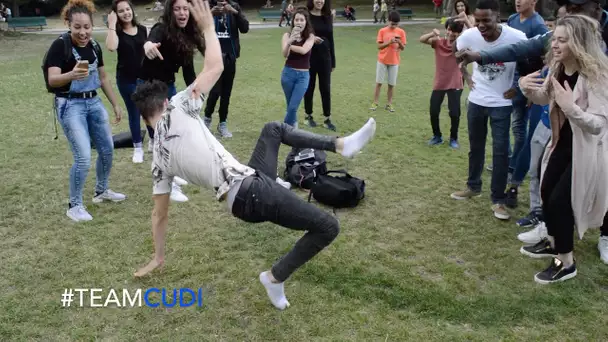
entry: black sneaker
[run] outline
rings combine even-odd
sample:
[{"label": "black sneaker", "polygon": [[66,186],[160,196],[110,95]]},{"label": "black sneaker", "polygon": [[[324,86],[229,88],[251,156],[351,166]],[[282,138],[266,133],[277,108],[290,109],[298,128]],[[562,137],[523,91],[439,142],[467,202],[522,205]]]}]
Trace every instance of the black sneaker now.
[{"label": "black sneaker", "polygon": [[557,257],[557,252],[552,248],[548,239],[545,238],[536,244],[531,246],[525,246],[521,247],[520,251],[521,253],[530,257],[534,258]]},{"label": "black sneaker", "polygon": [[509,189],[506,193],[505,205],[509,208],[513,209],[517,207],[518,203],[517,197],[518,193],[517,187],[513,187],[513,186],[509,188]]},{"label": "black sneaker", "polygon": [[536,212],[530,212],[527,216],[520,219],[516,222],[517,225],[524,228],[527,228],[535,226],[540,223],[543,219],[541,214]]},{"label": "black sneaker", "polygon": [[534,277],[535,281],[540,284],[548,284],[565,281],[574,277],[577,275],[576,262],[573,263],[570,267],[566,268],[560,260],[556,258],[553,258],[549,267],[543,271],[538,273]]},{"label": "black sneaker", "polygon": [[312,127],[316,127],[317,125],[312,116],[313,115],[307,115],[306,119],[305,117],[305,122],[308,126]]},{"label": "black sneaker", "polygon": [[330,130],[335,131],[336,131],[336,126],[332,123],[330,119],[329,118],[324,121],[324,127]]}]

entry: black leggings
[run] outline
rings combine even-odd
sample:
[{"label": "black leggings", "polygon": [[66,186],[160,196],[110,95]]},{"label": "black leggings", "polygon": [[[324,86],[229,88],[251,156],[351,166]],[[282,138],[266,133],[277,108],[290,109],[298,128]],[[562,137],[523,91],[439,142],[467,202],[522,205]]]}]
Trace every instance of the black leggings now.
[{"label": "black leggings", "polygon": [[256,174],[245,179],[242,184],[235,198],[232,211],[235,216],[247,222],[257,223],[270,221],[286,228],[307,232],[296,243],[292,250],[282,257],[271,269],[273,277],[280,282],[284,281],[296,270],[312,258],[332,242],[337,236],[339,232],[339,223],[334,216],[301,198],[276,182],[279,147],[283,144],[297,148],[311,148],[328,151],[335,152],[335,138],[295,129],[284,123],[273,122],[265,125],[255,147],[248,165],[256,170]]},{"label": "black leggings", "polygon": [[225,60],[223,73],[221,75],[219,79],[211,90],[206,102],[205,113],[205,117],[210,118],[214,112],[217,101],[220,100],[220,104],[218,112],[220,122],[226,122],[227,120],[231,94],[233,88],[236,69],[236,61],[227,61]]},{"label": "black leggings", "polygon": [[461,113],[461,108],[460,103],[461,99],[462,89],[451,89],[447,90],[433,90],[430,100],[430,118],[433,134],[433,136],[442,137],[442,133],[440,128],[439,119],[441,108],[446,93],[448,97],[448,102],[449,114],[451,122],[450,138],[456,140],[458,139],[458,132]]},{"label": "black leggings", "polygon": [[323,111],[323,115],[328,118],[331,114],[331,96],[330,92],[331,84],[331,60],[321,58],[317,59],[311,59],[311,63],[309,71],[310,78],[308,87],[304,97],[304,101],[305,113],[308,115],[312,115],[313,111],[313,98],[315,89],[317,74],[319,79],[319,89],[321,97]]},{"label": "black leggings", "polygon": [[554,238],[556,252],[562,254],[572,252],[574,247],[574,225],[575,223],[571,200],[572,166],[572,134],[570,125],[567,119],[560,132],[560,136],[557,144],[549,158],[548,164],[544,174],[541,188],[542,208],[548,234]]}]

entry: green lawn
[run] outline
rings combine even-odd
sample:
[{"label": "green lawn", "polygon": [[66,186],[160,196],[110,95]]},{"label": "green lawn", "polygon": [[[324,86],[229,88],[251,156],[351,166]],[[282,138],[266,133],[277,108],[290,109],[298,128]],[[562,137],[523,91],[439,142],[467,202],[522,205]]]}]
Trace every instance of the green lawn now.
[{"label": "green lawn", "polygon": [[[403,54],[395,100],[396,113],[367,111],[373,94],[376,58],[375,41],[377,27],[336,28],[337,67],[332,77],[333,120],[342,135],[354,131],[372,114],[378,122],[376,139],[354,160],[348,163],[333,154],[328,159],[331,168],[347,167],[352,174],[367,181],[367,197],[357,209],[339,211],[341,233],[334,243],[298,271],[285,285],[291,307],[282,313],[272,307],[256,277],[289,249],[302,234],[269,224],[249,225],[232,217],[209,191],[185,186],[190,202],[171,206],[165,269],[139,281],[131,275],[152,256],[150,153],[143,164],[132,164],[130,149],[116,150],[110,187],[130,197],[120,204],[93,205],[94,161],[85,187],[85,201],[95,221],[74,225],[65,215],[68,191],[68,172],[73,160],[64,135],[53,141],[52,100],[42,84],[41,59],[54,36],[0,36],[0,102],[3,108],[0,151],[0,202],[0,340],[69,340],[140,341],[156,340],[355,341],[559,340],[602,341],[608,336],[608,266],[601,263],[597,250],[598,231],[591,231],[575,246],[580,276],[562,285],[542,286],[533,282],[533,275],[547,266],[548,260],[532,260],[520,254],[515,219],[502,223],[492,216],[489,199],[489,174],[485,172],[483,197],[462,203],[450,199],[449,194],[465,186],[468,144],[465,114],[461,123],[461,150],[453,151],[445,145],[431,148],[426,145],[431,133],[427,111],[434,69],[432,49],[416,42],[420,34],[431,26],[405,26],[409,43]],[[279,80],[283,63],[279,47],[281,30],[253,30],[242,37],[242,48],[228,121],[235,137],[224,144],[238,159],[246,163],[264,122],[284,119],[285,104]],[[204,308],[62,308],[59,301],[64,288],[205,288]],[[104,61],[114,84],[116,56],[105,50]],[[528,199],[523,188],[520,208],[513,212],[514,218],[526,213]],[[444,111],[441,123],[445,135],[449,130],[449,119]],[[126,119],[112,130],[117,133],[129,130]],[[320,98],[315,95],[316,116],[320,118]],[[329,133],[319,126],[315,132]]]}]

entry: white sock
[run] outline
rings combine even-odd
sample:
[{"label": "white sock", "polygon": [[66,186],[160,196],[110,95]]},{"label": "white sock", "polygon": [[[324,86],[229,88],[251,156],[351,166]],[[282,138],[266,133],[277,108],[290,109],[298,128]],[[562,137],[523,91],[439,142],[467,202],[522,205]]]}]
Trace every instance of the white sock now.
[{"label": "white sock", "polygon": [[342,153],[341,153],[344,157],[351,158],[361,150],[371,139],[375,135],[376,123],[374,119],[370,118],[362,128],[350,135],[344,138],[344,145]]},{"label": "white sock", "polygon": [[272,304],[278,309],[283,310],[290,306],[290,305],[285,296],[284,291],[284,283],[272,283],[266,271],[259,274],[260,281],[265,288],[268,296]]}]

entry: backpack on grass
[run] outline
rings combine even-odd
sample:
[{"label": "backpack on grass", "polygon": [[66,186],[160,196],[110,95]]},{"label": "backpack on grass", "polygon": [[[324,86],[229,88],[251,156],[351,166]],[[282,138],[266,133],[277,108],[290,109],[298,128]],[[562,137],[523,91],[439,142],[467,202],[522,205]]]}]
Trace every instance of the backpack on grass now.
[{"label": "backpack on grass", "polygon": [[[365,196],[365,181],[359,178],[353,177],[344,170],[332,170],[322,174],[318,174],[310,191],[308,199],[309,203],[313,197],[317,202],[336,208],[349,208],[356,207]],[[342,175],[340,176],[331,176],[332,173]]]},{"label": "backpack on grass", "polygon": [[289,153],[286,159],[286,167],[284,173],[284,179],[297,187],[304,189],[309,189],[313,186],[315,178],[318,174],[323,174],[327,172],[326,163],[326,154],[323,150],[305,149],[293,149]]}]

